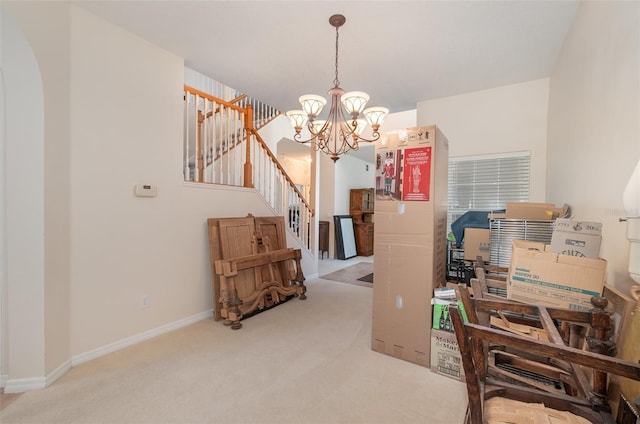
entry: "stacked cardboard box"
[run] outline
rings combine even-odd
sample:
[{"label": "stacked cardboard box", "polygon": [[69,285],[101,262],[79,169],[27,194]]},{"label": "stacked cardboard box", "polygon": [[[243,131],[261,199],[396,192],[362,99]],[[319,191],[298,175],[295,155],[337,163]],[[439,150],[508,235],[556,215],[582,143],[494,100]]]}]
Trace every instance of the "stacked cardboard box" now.
[{"label": "stacked cardboard box", "polygon": [[466,228],[464,231],[464,259],[466,260],[475,261],[479,255],[485,261],[489,261],[490,257],[490,230],[481,228]]},{"label": "stacked cardboard box", "polygon": [[458,306],[464,321],[467,321],[466,311],[464,310],[464,306],[461,301],[455,299],[453,300],[444,300],[435,298],[431,301],[433,308],[433,312],[432,329],[450,332],[454,332],[453,324],[450,316],[449,315],[449,306],[453,304]]},{"label": "stacked cardboard box", "polygon": [[[376,174],[377,180],[375,210],[376,221],[374,240],[374,268],[372,342],[373,350],[428,367],[430,363],[431,309],[430,301],[434,289],[445,282],[446,264],[446,237],[448,142],[436,126],[426,126],[384,135],[376,145],[377,165]],[[385,167],[393,177],[389,178],[384,173]]]},{"label": "stacked cardboard box", "polygon": [[546,306],[576,310],[588,310],[592,308],[590,301],[592,296],[599,296],[602,291],[606,274],[607,262],[604,260],[565,255],[549,251],[549,246],[542,243],[519,240],[514,240],[506,294],[509,299],[535,304],[542,304]]},{"label": "stacked cardboard box", "polygon": [[598,259],[599,253],[601,241],[601,237],[602,223],[590,222],[562,218],[555,220],[550,250],[555,253],[560,253],[566,255]]},{"label": "stacked cardboard box", "polygon": [[507,202],[505,216],[506,219],[540,220],[553,220],[560,217],[564,217],[568,211],[568,205],[564,205],[561,207],[557,207],[553,204],[545,203],[521,202]]},{"label": "stacked cardboard box", "polygon": [[433,308],[433,320],[431,334],[431,338],[430,367],[432,372],[456,379],[462,380],[464,375],[459,348],[451,319],[449,313],[449,307],[456,304],[464,321],[468,321],[462,301],[458,300],[456,287],[446,287],[434,289],[434,297],[431,301]]},{"label": "stacked cardboard box", "polygon": [[462,365],[461,356],[455,333],[446,331],[433,329],[431,333],[431,349],[430,368],[432,372],[456,379],[464,381],[464,370]]}]

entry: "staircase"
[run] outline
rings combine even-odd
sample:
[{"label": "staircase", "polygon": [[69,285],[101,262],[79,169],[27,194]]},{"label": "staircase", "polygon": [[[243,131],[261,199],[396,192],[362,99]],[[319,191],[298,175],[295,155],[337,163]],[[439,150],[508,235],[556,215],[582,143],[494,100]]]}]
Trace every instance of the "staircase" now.
[{"label": "staircase", "polygon": [[279,111],[257,100],[245,95],[240,96],[230,101],[226,101],[185,85],[184,90],[184,131],[183,172],[185,181],[206,184],[216,184],[236,186],[255,189],[271,207],[276,215],[282,215],[290,232],[306,249],[310,249],[310,230],[314,213],[307,201],[257,131],[280,115]]}]

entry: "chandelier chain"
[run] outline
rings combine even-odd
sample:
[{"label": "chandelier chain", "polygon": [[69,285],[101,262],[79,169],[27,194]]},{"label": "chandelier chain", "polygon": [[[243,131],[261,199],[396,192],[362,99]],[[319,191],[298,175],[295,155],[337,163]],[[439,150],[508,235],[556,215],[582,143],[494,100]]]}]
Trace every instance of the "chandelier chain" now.
[{"label": "chandelier chain", "polygon": [[339,43],[338,44],[339,34],[339,28],[340,27],[336,26],[336,41],[335,46],[336,44],[335,63],[335,74],[334,85],[335,87],[339,87],[340,83],[338,76],[338,51],[339,51],[338,47]]}]

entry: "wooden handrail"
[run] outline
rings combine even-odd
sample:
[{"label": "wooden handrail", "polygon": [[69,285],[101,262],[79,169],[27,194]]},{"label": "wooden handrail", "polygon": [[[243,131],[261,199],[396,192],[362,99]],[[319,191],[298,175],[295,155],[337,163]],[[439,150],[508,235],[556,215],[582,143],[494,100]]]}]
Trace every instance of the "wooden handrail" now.
[{"label": "wooden handrail", "polygon": [[184,85],[184,90],[197,95],[201,97],[205,98],[213,102],[221,104],[235,110],[239,112],[245,112],[245,109],[235,104],[216,97],[196,89],[187,85]]},{"label": "wooden handrail", "polygon": [[248,97],[246,94],[241,94],[241,95],[231,100],[231,103],[237,103],[244,99]]},{"label": "wooden handrail", "polygon": [[[275,109],[272,109],[277,112],[270,116],[265,119],[264,116],[256,127],[256,121],[252,121],[256,130],[257,130],[265,126],[276,118],[282,114],[282,112]],[[246,99],[250,99],[248,95],[242,93],[241,95],[231,100],[230,102],[236,104]],[[248,102],[247,107],[251,105]],[[254,114],[254,120],[255,118],[255,112]],[[258,102],[261,103],[263,102]]]},{"label": "wooden handrail", "polygon": [[307,202],[301,192],[299,191],[290,177],[281,165],[274,154],[271,151],[259,134],[255,129],[252,128],[248,130],[256,137],[256,139],[267,154],[273,163],[283,175],[290,186],[295,192],[306,207],[310,212],[312,216],[316,216],[314,211]]},{"label": "wooden handrail", "polygon": [[[229,108],[238,112],[244,116],[244,124],[245,134],[241,141],[247,142],[246,156],[244,168],[244,187],[253,188],[252,177],[252,165],[250,162],[250,149],[248,139],[250,134],[254,135],[258,143],[298,197],[310,213],[311,216],[315,216],[315,211],[312,209],[302,193],[298,189],[293,181],[281,165],[275,156],[261,137],[253,125],[253,112],[250,103],[245,108],[234,104],[249,96],[243,94],[230,101],[226,101],[196,89],[185,84],[184,87],[185,91],[206,99],[212,102]],[[241,143],[236,143],[230,146],[225,153],[238,146]],[[207,113],[206,117],[210,117],[215,112],[218,110]],[[202,171],[199,171],[199,175],[201,178]],[[222,155],[217,154],[216,159]]]}]

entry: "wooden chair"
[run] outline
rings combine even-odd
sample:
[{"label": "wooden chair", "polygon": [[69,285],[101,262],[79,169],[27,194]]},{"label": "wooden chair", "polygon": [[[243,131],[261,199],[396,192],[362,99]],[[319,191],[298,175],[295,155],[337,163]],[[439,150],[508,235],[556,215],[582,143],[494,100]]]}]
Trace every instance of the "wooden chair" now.
[{"label": "wooden chair", "polygon": [[[502,422],[533,423],[544,422],[591,423],[616,423],[607,400],[606,388],[608,375],[613,374],[640,381],[640,365],[605,355],[612,353],[611,345],[605,341],[607,335],[602,333],[610,322],[608,315],[603,309],[603,302],[600,298],[592,302],[598,307],[591,311],[573,311],[475,298],[470,303],[467,288],[462,286],[460,292],[466,293],[463,303],[470,322],[464,323],[456,305],[450,306],[449,310],[460,349],[469,402],[467,417],[467,423]],[[510,355],[512,365],[536,374],[553,376],[567,388],[553,390],[536,383],[513,378],[514,374],[499,372],[495,358],[503,353]],[[478,312],[508,316],[511,323],[539,324],[547,340],[534,338],[511,331],[491,327],[488,320],[478,318]],[[602,353],[586,351],[581,348],[569,346],[565,340],[570,338],[570,333],[562,335],[564,324],[569,322],[587,325],[593,329],[595,336],[587,336],[588,344]],[[542,415],[554,417],[555,421],[536,421]]]},{"label": "wooden chair", "polygon": [[504,267],[486,265],[482,257],[478,256],[474,264],[474,268],[475,278],[472,278],[470,282],[475,296],[490,299],[505,300],[507,288],[506,277],[508,273],[509,269]]}]

